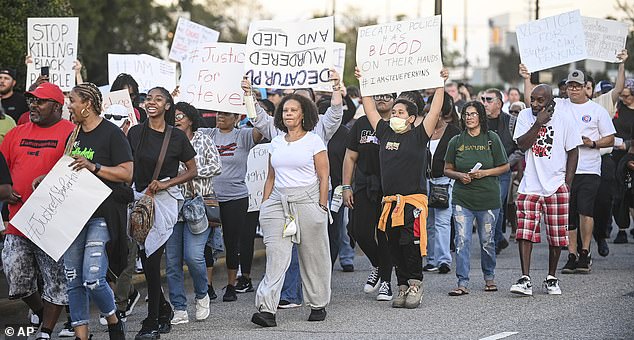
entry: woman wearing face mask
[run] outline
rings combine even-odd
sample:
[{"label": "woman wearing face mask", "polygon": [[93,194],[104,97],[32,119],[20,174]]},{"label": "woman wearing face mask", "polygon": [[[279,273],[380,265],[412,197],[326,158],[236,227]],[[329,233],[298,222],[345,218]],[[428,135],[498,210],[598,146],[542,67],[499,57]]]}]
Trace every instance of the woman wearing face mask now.
[{"label": "woman wearing face mask", "polygon": [[[127,135],[134,157],[134,181],[135,198],[139,199],[144,193],[154,196],[155,216],[154,223],[144,243],[138,246],[148,287],[148,316],[142,323],[141,329],[135,337],[136,340],[154,340],[159,338],[161,333],[169,333],[171,329],[171,320],[174,314],[170,305],[164,297],[161,285],[161,259],[167,242],[177,221],[178,207],[182,205],[183,197],[177,185],[186,183],[198,175],[194,157],[196,153],[185,133],[178,129],[173,128],[175,117],[174,113],[175,107],[170,93],[160,86],[149,90],[145,103],[148,119],[143,123],[132,127]],[[164,160],[157,179],[152,180],[165,135],[168,129],[172,130]],[[181,161],[185,166],[185,171],[178,172]]]},{"label": "woman wearing face mask", "polygon": [[[392,301],[392,308],[416,308],[420,305],[422,297],[422,256],[426,256],[426,225],[427,209],[426,182],[423,176],[427,162],[427,145],[438,121],[444,98],[444,86],[436,88],[430,110],[420,126],[413,126],[418,110],[415,104],[403,98],[395,101],[389,123],[382,120],[371,97],[363,96],[362,101],[367,117],[375,131],[380,143],[379,155],[381,168],[381,179],[384,196],[382,212],[379,222],[379,229],[385,230],[394,263],[399,287],[398,294]],[[439,75],[445,82],[448,77],[448,70],[443,68]],[[355,74],[359,79],[361,75],[357,67]]]},{"label": "woman wearing face mask", "polygon": [[481,264],[485,282],[485,291],[489,292],[498,291],[494,281],[494,274],[496,262],[495,243],[494,239],[496,219],[501,206],[499,176],[509,170],[508,162],[504,148],[498,135],[494,132],[488,130],[486,111],[483,103],[472,101],[463,106],[462,117],[464,131],[450,140],[445,158],[444,172],[446,176],[456,181],[453,190],[452,206],[456,231],[455,241],[456,251],[456,275],[458,279],[458,287],[448,294],[452,296],[459,296],[468,294],[468,289],[470,265],[470,247],[474,219],[477,223],[477,229],[480,240]]}]

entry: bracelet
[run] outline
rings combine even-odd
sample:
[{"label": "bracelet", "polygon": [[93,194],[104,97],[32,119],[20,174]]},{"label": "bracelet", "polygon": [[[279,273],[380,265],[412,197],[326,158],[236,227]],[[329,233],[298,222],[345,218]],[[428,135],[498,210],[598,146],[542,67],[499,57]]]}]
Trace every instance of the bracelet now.
[{"label": "bracelet", "polygon": [[101,167],[101,164],[99,163],[94,163],[95,165],[95,170],[91,172],[94,174],[96,174],[100,171]]},{"label": "bracelet", "polygon": [[593,141],[592,143],[592,147],[593,149],[597,147],[596,141]]},{"label": "bracelet", "polygon": [[352,186],[350,185],[342,185],[342,190],[348,190],[352,191]]},{"label": "bracelet", "polygon": [[336,85],[332,87],[333,91],[339,91],[341,90],[341,86],[340,85]]},{"label": "bracelet", "polygon": [[323,210],[327,212],[328,210],[328,209],[325,205],[321,204],[319,204],[319,207]]}]

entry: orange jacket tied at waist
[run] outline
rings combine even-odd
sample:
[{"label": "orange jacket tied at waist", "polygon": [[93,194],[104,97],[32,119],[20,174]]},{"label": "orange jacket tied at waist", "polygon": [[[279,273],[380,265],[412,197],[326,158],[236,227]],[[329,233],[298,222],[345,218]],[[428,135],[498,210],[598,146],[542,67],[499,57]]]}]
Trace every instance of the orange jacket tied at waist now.
[{"label": "orange jacket tied at waist", "polygon": [[378,225],[378,230],[385,231],[387,223],[388,215],[394,203],[396,202],[396,206],[391,215],[391,226],[394,227],[404,226],[404,212],[405,204],[409,204],[420,210],[420,215],[418,216],[420,228],[420,246],[421,256],[426,256],[427,254],[426,250],[427,246],[426,221],[428,214],[428,200],[426,195],[422,194],[414,194],[405,196],[396,194],[396,195],[383,197],[383,206]]}]

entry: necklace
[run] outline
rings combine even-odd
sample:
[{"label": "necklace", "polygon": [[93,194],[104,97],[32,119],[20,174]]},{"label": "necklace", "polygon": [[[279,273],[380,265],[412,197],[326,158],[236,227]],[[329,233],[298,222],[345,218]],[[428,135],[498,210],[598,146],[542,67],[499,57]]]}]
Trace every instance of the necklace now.
[{"label": "necklace", "polygon": [[300,139],[306,135],[306,131],[303,131],[302,133],[295,138],[292,137],[287,133],[284,138],[287,143],[287,146],[290,146],[292,142],[294,142]]}]

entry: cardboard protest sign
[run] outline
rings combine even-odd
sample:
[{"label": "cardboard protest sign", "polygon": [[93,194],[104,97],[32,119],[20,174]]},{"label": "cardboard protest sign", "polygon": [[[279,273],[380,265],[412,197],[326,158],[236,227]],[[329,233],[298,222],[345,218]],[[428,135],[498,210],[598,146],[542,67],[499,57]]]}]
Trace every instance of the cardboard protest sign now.
[{"label": "cardboard protest sign", "polygon": [[73,66],[74,62],[77,58],[78,34],[79,27],[78,26],[79,19],[76,17],[68,17],[60,18],[27,18],[27,55],[31,56],[32,62],[27,64],[26,88],[29,88],[37,79],[40,76],[42,67],[49,67],[49,82],[53,83],[59,86],[62,91],[70,91],[75,85],[76,81]]},{"label": "cardboard protest sign", "polygon": [[240,86],[244,71],[245,48],[244,44],[224,43],[204,43],[189,52],[188,57],[182,61],[182,75],[179,88],[180,92],[178,100],[187,102],[197,108],[242,114],[246,112],[243,100],[243,91]]},{"label": "cardboard protest sign", "polygon": [[249,203],[248,212],[258,211],[262,202],[264,186],[268,174],[269,144],[259,144],[250,150],[247,162],[247,171],[245,179],[249,195]]},{"label": "cardboard protest sign", "polygon": [[542,70],[569,63],[580,60],[586,59],[587,53],[585,37],[581,17],[579,10],[575,10],[557,15],[529,22],[518,26],[516,31],[521,61],[528,69],[531,72]]},{"label": "cardboard protest sign", "polygon": [[180,17],[177,24],[169,55],[169,58],[176,61],[181,62],[185,59],[189,50],[201,43],[213,42],[217,42],[219,37],[219,32],[205,26],[196,23],[182,17]]},{"label": "cardboard protest sign", "polygon": [[[333,45],[333,63],[332,67],[338,72],[341,79],[343,79],[345,63],[346,53],[346,43],[334,42]],[[321,91],[332,92],[332,83],[322,83],[313,88],[317,91]]]},{"label": "cardboard protest sign", "polygon": [[46,176],[15,216],[9,222],[56,261],[58,261],[75,239],[91,216],[106,198],[110,195],[111,191],[106,185],[88,170],[73,171],[68,165],[74,160],[68,156],[63,156]]},{"label": "cardboard protest sign", "polygon": [[126,73],[131,75],[139,85],[139,91],[146,94],[149,89],[158,86],[166,88],[170,93],[176,86],[176,63],[167,61],[145,54],[108,54],[108,76],[110,85],[120,73]]},{"label": "cardboard protest sign", "polygon": [[[111,105],[116,104],[122,105],[126,108],[127,112],[127,118],[130,122],[130,127],[138,124],[131,99],[129,93],[127,89],[122,90],[114,91],[108,93],[103,96],[102,111],[102,116],[104,116]],[[118,117],[105,117],[113,123],[119,120]],[[118,126],[122,125],[123,121],[114,123]]]},{"label": "cardboard protest sign", "polygon": [[285,88],[312,88],[329,82],[329,69],[332,65],[332,60],[334,29],[334,22],[333,17],[320,18],[297,22],[282,22],[269,20],[255,21],[250,24],[247,39],[246,48],[245,71],[254,87]]},{"label": "cardboard protest sign", "polygon": [[356,57],[357,64],[362,74],[360,81],[360,90],[364,96],[387,93],[398,92],[443,86],[443,80],[440,76],[442,61],[440,50],[441,40],[440,26],[441,22],[441,15],[423,18],[410,21],[402,21],[363,27],[358,30]]},{"label": "cardboard protest sign", "polygon": [[609,62],[619,62],[616,56],[626,45],[626,41],[629,31],[629,25],[624,22],[588,17],[583,16],[582,21],[585,37],[586,49],[588,54],[586,59],[591,59]]}]

